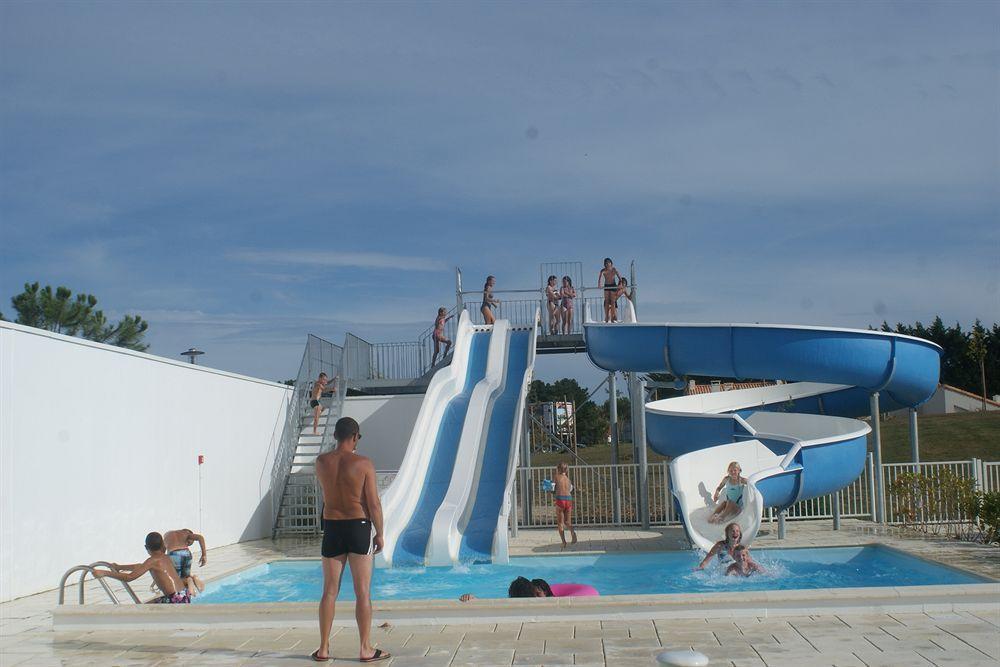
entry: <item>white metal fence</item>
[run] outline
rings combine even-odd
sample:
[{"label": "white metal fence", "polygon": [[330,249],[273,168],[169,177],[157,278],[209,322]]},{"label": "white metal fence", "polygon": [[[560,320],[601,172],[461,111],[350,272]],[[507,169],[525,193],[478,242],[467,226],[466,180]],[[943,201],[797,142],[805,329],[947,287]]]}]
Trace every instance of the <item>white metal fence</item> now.
[{"label": "white metal fence", "polygon": [[[637,464],[570,465],[569,474],[574,485],[574,502],[573,523],[578,526],[636,526],[642,523]],[[894,524],[904,523],[903,510],[896,495],[887,491],[902,474],[917,471],[932,476],[945,468],[960,479],[973,479],[978,490],[985,492],[1000,492],[1000,462],[973,460],[963,461],[882,464],[886,491],[886,520]],[[875,507],[873,500],[875,493],[874,467],[870,453],[864,470],[856,480],[835,494],[801,501],[786,510],[786,520],[832,519],[834,502],[839,502],[840,517],[874,519]],[[518,528],[555,527],[554,493],[542,490],[542,480],[555,478],[555,466],[519,467],[514,488]],[[669,481],[669,463],[658,462],[647,465],[648,511],[650,526],[679,525]],[[925,517],[925,522],[950,522],[963,518],[952,508],[933,503],[927,497],[925,506],[939,508],[939,515]],[[393,471],[378,471],[379,492],[389,487],[397,473]]]}]

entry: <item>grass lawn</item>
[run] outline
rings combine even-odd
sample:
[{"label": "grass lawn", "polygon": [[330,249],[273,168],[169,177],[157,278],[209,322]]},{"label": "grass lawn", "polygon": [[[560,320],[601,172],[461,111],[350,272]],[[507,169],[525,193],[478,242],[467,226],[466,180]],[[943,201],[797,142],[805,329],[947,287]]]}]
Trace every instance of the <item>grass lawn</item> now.
[{"label": "grass lawn", "polygon": [[[975,457],[987,461],[1000,461],[1000,411],[989,412],[959,413],[944,415],[922,416],[917,419],[921,461],[938,461],[965,460]],[[911,460],[909,440],[908,420],[905,414],[882,420],[883,462],[906,462]]]},{"label": "grass lawn", "polygon": [[[921,461],[967,460],[974,457],[989,461],[1000,461],[1000,411],[993,412],[959,413],[948,415],[922,416],[918,419]],[[907,416],[901,415],[882,420],[883,461],[887,463],[910,461],[910,454]],[[579,449],[578,454],[587,464],[608,464],[611,459],[611,446],[603,445]],[[532,466],[554,465],[564,459],[572,465],[579,463],[570,455],[559,453],[537,453],[532,456]],[[633,463],[631,443],[622,443],[619,448],[619,463]],[[651,462],[662,461],[666,459],[649,449],[647,458]]]}]

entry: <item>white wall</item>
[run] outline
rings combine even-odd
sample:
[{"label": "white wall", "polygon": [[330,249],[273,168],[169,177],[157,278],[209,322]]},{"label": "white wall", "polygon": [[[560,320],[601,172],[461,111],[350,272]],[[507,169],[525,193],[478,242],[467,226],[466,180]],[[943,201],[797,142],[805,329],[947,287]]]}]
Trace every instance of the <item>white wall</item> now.
[{"label": "white wall", "polygon": [[[270,535],[272,524],[269,487],[275,447],[280,436],[289,389],[282,385],[0,322],[0,601],[56,587],[63,572],[73,565],[103,559],[131,563],[144,559],[143,539],[147,532],[186,527],[204,532],[209,548]],[[197,455],[206,455],[205,465],[198,467]],[[199,474],[203,494],[199,512]]]},{"label": "white wall", "polygon": [[[920,415],[949,414],[960,412],[968,412],[983,411],[982,398],[962,391],[958,391],[947,385],[939,384],[933,396],[917,410]],[[1000,410],[1000,407],[995,402],[987,400],[987,411]]]},{"label": "white wall", "polygon": [[363,437],[358,448],[359,453],[371,458],[377,470],[398,470],[402,461],[424,397],[424,394],[409,395],[349,397],[345,401],[343,414],[358,420]]}]

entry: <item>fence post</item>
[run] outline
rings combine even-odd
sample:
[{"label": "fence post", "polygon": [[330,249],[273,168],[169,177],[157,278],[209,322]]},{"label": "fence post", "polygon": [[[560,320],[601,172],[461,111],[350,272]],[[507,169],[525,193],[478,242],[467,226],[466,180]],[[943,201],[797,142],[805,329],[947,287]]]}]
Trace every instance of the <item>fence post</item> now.
[{"label": "fence post", "polygon": [[673,509],[672,496],[670,489],[669,467],[668,462],[664,461],[660,464],[663,468],[662,476],[663,482],[664,521],[666,525],[672,524]]},{"label": "fence post", "polygon": [[867,490],[872,523],[877,521],[875,493],[875,480],[873,454],[869,452],[867,457],[866,466],[868,475],[868,486]]},{"label": "fence post", "polygon": [[841,521],[840,498],[840,491],[838,490],[831,496],[833,520],[833,530],[838,531],[841,529]]},{"label": "fence post", "polygon": [[976,491],[981,492],[984,490],[983,477],[981,465],[982,461],[975,457],[971,459],[971,469]]},{"label": "fence post", "polygon": [[884,473],[882,461],[880,426],[879,392],[873,392],[870,396],[870,410],[872,423],[873,447],[875,458],[876,473],[875,478],[876,497],[875,499],[876,521],[885,524],[885,504]]}]

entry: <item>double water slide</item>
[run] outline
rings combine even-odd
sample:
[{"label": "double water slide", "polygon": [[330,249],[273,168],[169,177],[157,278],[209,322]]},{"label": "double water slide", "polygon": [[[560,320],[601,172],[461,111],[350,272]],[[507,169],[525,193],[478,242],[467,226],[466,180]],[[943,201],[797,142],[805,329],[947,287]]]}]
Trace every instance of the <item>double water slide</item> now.
[{"label": "double water slide", "polygon": [[743,542],[749,544],[758,531],[766,508],[786,509],[798,501],[830,494],[848,485],[860,475],[866,462],[868,423],[851,418],[870,414],[870,396],[877,391],[881,412],[919,406],[934,394],[939,378],[941,348],[929,341],[893,333],[836,328],[749,324],[584,324],[588,355],[597,366],[607,371],[664,372],[681,379],[689,375],[728,378],[780,379],[789,382],[766,387],[684,396],[645,404],[647,442],[657,452],[671,458],[671,484],[678,511],[693,545],[706,550],[723,537],[723,525],[708,522],[714,506],[712,495],[732,460],[739,463],[748,482],[741,513],[734,520],[743,528]]},{"label": "double water slide", "polygon": [[397,476],[382,498],[385,527],[385,546],[377,562],[384,566],[449,565],[460,562],[505,562],[507,558],[507,526],[525,398],[534,361],[536,326],[512,327],[506,319],[489,326],[472,325],[467,313],[462,311],[457,328],[451,363],[437,371],[429,384]]}]

